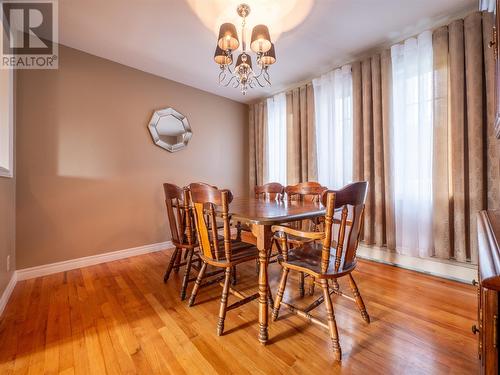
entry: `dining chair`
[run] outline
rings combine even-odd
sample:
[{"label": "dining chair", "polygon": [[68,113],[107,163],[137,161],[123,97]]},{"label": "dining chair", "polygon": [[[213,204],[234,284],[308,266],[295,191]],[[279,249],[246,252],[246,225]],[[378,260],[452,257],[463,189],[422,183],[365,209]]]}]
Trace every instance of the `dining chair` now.
[{"label": "dining chair", "polygon": [[[328,189],[319,183],[310,181],[311,182],[304,182],[294,185],[287,186],[284,191],[288,201],[302,201],[321,202],[322,194]],[[321,218],[314,218],[288,224],[291,228],[308,231],[315,231],[319,230],[321,223]],[[290,235],[288,239],[290,245],[295,246],[301,246],[304,242],[311,241],[308,239],[301,238],[297,236]],[[305,280],[304,273],[299,273],[299,291],[300,297],[304,297],[305,291],[304,284]],[[309,294],[314,295],[314,279],[312,279],[309,289]],[[276,236],[274,239],[277,240]]]},{"label": "dining chair", "polygon": [[283,200],[284,192],[284,186],[279,183],[275,182],[271,182],[260,186],[255,186],[255,198],[259,199],[270,200],[276,200],[280,201]]},{"label": "dining chair", "polygon": [[[181,286],[181,290],[180,294],[181,300],[185,300],[187,286],[190,279],[190,272],[193,265],[193,258],[201,263],[197,250],[198,244],[195,237],[194,228],[189,200],[188,190],[181,188],[174,184],[164,183],[163,185],[164,189],[166,208],[171,235],[171,240],[175,248],[165,273],[164,278],[165,284],[168,280],[172,271],[178,273],[181,266],[186,266]],[[197,269],[200,267],[193,266]]]},{"label": "dining chair", "polygon": [[[225,270],[224,282],[220,283],[222,290],[217,328],[217,335],[223,335],[226,312],[258,298],[259,294],[246,295],[230,286],[231,276],[236,266],[244,262],[254,261],[259,257],[258,250],[254,245],[242,242],[231,237],[231,227],[229,211],[229,205],[233,198],[232,193],[228,190],[220,190],[214,187],[195,183],[189,185],[191,200],[194,207],[194,214],[196,230],[201,249],[200,254],[202,265],[191,294],[189,301],[189,306],[193,305],[208,265]],[[223,234],[221,237],[216,229],[217,218],[221,218],[223,225]],[[240,300],[228,306],[228,297],[229,292]]]},{"label": "dining chair", "polygon": [[[237,271],[235,266],[231,275],[232,277],[232,282],[231,280],[232,285],[236,285],[237,281]],[[222,273],[225,271],[220,269],[218,271],[214,271],[207,273],[205,273],[205,278],[209,278],[211,276]],[[220,218],[217,218],[216,225],[217,231],[219,231],[223,229],[224,225]],[[192,184],[195,184],[205,186],[217,189],[217,186],[210,184],[202,182],[196,182]],[[237,226],[236,225],[237,231],[237,238],[241,240],[241,230],[242,229]],[[212,281],[207,283],[207,285],[211,285],[216,280],[212,280]],[[188,186],[184,188],[189,191],[189,186]],[[194,225],[194,216],[193,218],[193,227]],[[211,227],[209,227],[209,230],[211,230]],[[207,222],[209,222],[208,219],[207,217]],[[196,270],[199,271],[199,268]]]},{"label": "dining chair", "polygon": [[[331,294],[343,296],[355,302],[364,320],[369,324],[370,320],[364,303],[352,274],[357,264],[356,253],[358,246],[363,220],[368,182],[359,182],[348,185],[339,191],[328,190],[323,194],[322,201],[326,208],[326,213],[324,217],[324,230],[320,232],[302,232],[286,226],[273,226],[272,231],[280,235],[282,252],[278,259],[282,268],[281,277],[275,300],[272,316],[273,321],[277,320],[281,306],[287,307],[291,312],[325,328],[329,329],[335,360],[341,361],[341,350],[335,316],[331,299]],[[307,274],[313,276],[322,289],[323,295],[303,310],[282,301],[287,282],[287,278],[290,270]],[[341,292],[339,288],[329,288],[329,280],[335,280],[347,276],[353,297],[349,296]],[[327,314],[327,323],[311,315],[311,311],[320,306],[324,301]],[[304,242],[301,246],[290,248],[287,239],[289,235],[298,236],[310,239],[310,242]],[[336,228],[337,238],[331,241]],[[334,217],[336,210],[341,218]]]}]

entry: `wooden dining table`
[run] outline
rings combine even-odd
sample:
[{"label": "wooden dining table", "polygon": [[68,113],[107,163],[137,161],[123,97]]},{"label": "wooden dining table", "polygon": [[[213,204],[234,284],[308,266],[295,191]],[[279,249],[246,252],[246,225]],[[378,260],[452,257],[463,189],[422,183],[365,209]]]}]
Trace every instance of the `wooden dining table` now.
[{"label": "wooden dining table", "polygon": [[258,283],[259,297],[258,301],[259,305],[259,332],[258,339],[261,344],[265,345],[268,339],[268,277],[269,251],[271,244],[272,235],[271,227],[275,225],[308,219],[320,216],[325,214],[325,208],[319,203],[308,201],[274,201],[258,199],[251,197],[247,198],[235,198],[229,206],[229,212],[233,221],[237,221],[248,225],[256,239],[256,245],[259,251],[259,272]]}]

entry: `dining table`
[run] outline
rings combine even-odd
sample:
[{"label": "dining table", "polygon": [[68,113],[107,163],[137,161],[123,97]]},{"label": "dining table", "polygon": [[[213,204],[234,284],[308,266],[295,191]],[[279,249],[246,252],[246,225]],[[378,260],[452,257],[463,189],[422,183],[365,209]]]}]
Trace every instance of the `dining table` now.
[{"label": "dining table", "polygon": [[232,220],[245,224],[249,227],[255,239],[259,254],[259,267],[258,286],[259,296],[258,300],[259,308],[259,330],[258,339],[261,344],[265,345],[268,340],[268,312],[269,308],[268,303],[269,298],[268,293],[268,270],[271,241],[273,234],[271,228],[274,225],[282,224],[314,218],[325,214],[325,209],[321,203],[304,200],[269,200],[259,199],[252,197],[237,197],[229,204],[229,213]]}]

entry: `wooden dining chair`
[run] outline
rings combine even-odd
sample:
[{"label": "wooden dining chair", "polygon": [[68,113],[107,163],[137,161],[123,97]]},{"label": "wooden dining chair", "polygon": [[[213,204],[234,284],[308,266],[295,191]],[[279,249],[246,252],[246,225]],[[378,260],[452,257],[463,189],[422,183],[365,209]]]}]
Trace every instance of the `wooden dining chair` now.
[{"label": "wooden dining chair", "polygon": [[306,200],[314,202],[320,202],[323,192],[328,189],[317,182],[303,182],[295,185],[286,186],[284,191],[286,195],[288,200]]},{"label": "wooden dining chair", "polygon": [[[163,282],[167,282],[172,271],[178,273],[181,266],[186,266],[182,282],[180,296],[183,301],[186,296],[186,291],[190,277],[190,272],[193,265],[193,258],[201,263],[199,259],[197,250],[198,244],[195,237],[194,228],[189,200],[188,190],[181,188],[174,184],[164,183],[163,185],[164,189],[166,208],[171,235],[171,240],[175,248],[165,273]],[[197,269],[200,267],[193,266]]]},{"label": "wooden dining chair", "polygon": [[284,194],[284,187],[280,183],[272,182],[259,186],[255,186],[255,198],[259,199],[270,200],[279,200],[277,201],[283,200]]},{"label": "wooden dining chair", "polygon": [[[328,189],[317,182],[305,182],[294,185],[290,185],[286,187],[284,191],[288,201],[300,201],[321,202],[322,194]],[[309,231],[318,231],[321,223],[321,218],[314,218],[288,224],[291,227],[295,229]],[[305,242],[310,241],[309,239],[301,238],[297,236],[290,235],[288,239],[290,246],[301,246]],[[305,293],[304,282],[305,284],[305,278],[303,273],[299,273],[299,293],[302,298]],[[314,295],[314,279],[312,279],[309,289],[309,294]],[[277,240],[276,236],[274,239]]]},{"label": "wooden dining chair", "polygon": [[[336,322],[330,294],[336,294],[355,301],[363,319],[369,324],[370,319],[359,291],[352,275],[357,263],[356,256],[363,220],[368,182],[359,182],[348,185],[339,191],[325,191],[322,200],[327,209],[324,218],[324,231],[318,232],[305,232],[296,230],[286,226],[273,226],[272,230],[280,236],[283,254],[278,257],[282,270],[279,286],[275,300],[272,316],[273,321],[278,318],[280,306],[286,307],[293,313],[307,319],[311,322],[329,329],[334,353],[336,360],[341,361],[341,350]],[[282,301],[287,282],[287,278],[290,270],[307,274],[313,276],[322,289],[323,295],[303,310]],[[354,297],[347,296],[338,289],[329,287],[328,280],[336,280],[342,277],[347,277]],[[311,311],[324,302],[328,318],[326,323],[310,314]],[[287,241],[288,235],[298,236],[310,239],[310,242],[304,242],[301,246],[290,248]],[[337,239],[332,241],[334,225],[338,231]],[[340,219],[333,216],[336,209],[340,215]]]},{"label": "wooden dining chair", "polygon": [[[249,261],[254,261],[259,257],[258,250],[254,245],[242,242],[231,237],[231,226],[229,212],[229,205],[233,198],[232,193],[228,190],[222,190],[202,184],[190,184],[189,189],[194,211],[196,231],[201,250],[200,255],[202,265],[191,294],[189,301],[189,306],[193,305],[208,265],[225,270],[225,277],[222,285],[222,293],[220,301],[219,318],[217,326],[217,334],[222,336],[224,329],[224,324],[226,312],[258,298],[259,294],[246,295],[230,286],[231,276],[238,264]],[[223,234],[221,237],[215,229],[218,216],[223,220]],[[229,292],[240,300],[228,306],[228,296]]]}]

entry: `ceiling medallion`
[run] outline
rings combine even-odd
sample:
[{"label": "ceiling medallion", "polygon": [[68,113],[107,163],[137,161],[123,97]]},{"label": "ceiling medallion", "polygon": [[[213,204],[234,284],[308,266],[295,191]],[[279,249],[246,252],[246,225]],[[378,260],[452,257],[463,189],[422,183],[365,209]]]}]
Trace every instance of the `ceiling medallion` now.
[{"label": "ceiling medallion", "polygon": [[243,95],[245,95],[249,88],[253,88],[257,86],[264,87],[271,84],[268,70],[269,66],[276,62],[276,57],[274,44],[271,41],[269,30],[266,25],[257,25],[253,28],[251,38],[250,49],[257,55],[256,62],[261,71],[257,75],[253,69],[251,56],[247,53],[246,44],[246,18],[250,13],[250,7],[246,4],[240,4],[237,8],[237,13],[242,19],[241,34],[242,50],[237,59],[234,68],[230,68],[233,62],[233,51],[237,50],[240,44],[235,25],[231,23],[224,23],[220,27],[217,45],[214,57],[215,62],[220,66],[219,80],[219,84],[226,87],[231,86],[235,88],[240,88]]}]

